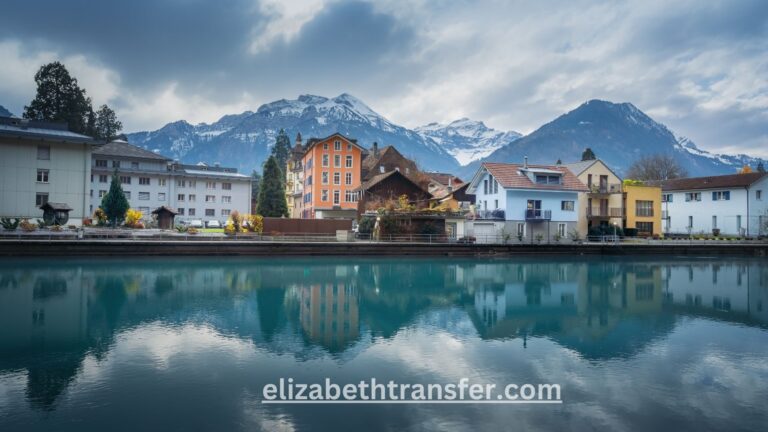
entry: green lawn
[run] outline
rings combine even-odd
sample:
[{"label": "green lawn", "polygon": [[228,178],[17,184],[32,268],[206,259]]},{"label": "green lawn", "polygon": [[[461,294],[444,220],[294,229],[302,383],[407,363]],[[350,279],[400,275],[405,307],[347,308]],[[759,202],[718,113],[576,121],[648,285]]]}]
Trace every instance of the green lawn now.
[{"label": "green lawn", "polygon": [[210,233],[224,233],[224,229],[222,228],[202,228],[197,230],[199,231],[197,232]]}]

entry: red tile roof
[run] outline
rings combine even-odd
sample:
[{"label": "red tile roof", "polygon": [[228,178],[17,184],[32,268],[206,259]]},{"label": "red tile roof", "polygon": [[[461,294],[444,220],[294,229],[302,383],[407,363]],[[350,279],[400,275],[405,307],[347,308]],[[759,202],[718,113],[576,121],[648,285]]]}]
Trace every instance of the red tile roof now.
[{"label": "red tile roof", "polygon": [[482,167],[485,167],[504,188],[527,189],[558,190],[564,190],[582,192],[588,191],[588,188],[569,170],[563,166],[551,165],[537,165],[529,164],[527,169],[542,169],[560,172],[562,174],[563,184],[557,185],[548,185],[538,184],[530,180],[526,175],[520,171],[524,169],[522,164],[494,163],[483,163]]},{"label": "red tile roof", "polygon": [[756,172],[751,173],[737,174],[704,177],[686,178],[662,181],[660,184],[663,190],[689,190],[712,189],[739,187],[746,187],[754,183],[763,178],[768,173]]}]

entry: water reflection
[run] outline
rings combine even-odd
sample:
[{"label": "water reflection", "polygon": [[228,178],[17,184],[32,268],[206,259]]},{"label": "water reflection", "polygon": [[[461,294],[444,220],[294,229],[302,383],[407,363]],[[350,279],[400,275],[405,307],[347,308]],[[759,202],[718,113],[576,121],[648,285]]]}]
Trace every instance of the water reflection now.
[{"label": "water reflection", "polygon": [[[167,329],[193,325],[252,346],[254,351],[300,363],[326,358],[341,366],[411,328],[424,328],[426,316],[433,320],[428,324],[468,344],[473,340],[519,345],[528,350],[551,343],[591,361],[633,360],[656,341],[665,340],[687,317],[758,329],[764,342],[768,320],[768,271],[763,261],[750,259],[723,259],[503,260],[388,260],[284,259],[267,261],[229,258],[225,259],[176,259],[169,262],[146,260],[88,262],[75,260],[57,263],[8,262],[0,264],[0,391],[4,376],[25,376],[24,397],[32,411],[56,412],[58,399],[74,384],[86,358],[102,361],[119,346],[119,335],[146,331],[159,323]],[[469,335],[461,325],[466,319],[473,326]],[[0,407],[0,427],[5,413]]]}]

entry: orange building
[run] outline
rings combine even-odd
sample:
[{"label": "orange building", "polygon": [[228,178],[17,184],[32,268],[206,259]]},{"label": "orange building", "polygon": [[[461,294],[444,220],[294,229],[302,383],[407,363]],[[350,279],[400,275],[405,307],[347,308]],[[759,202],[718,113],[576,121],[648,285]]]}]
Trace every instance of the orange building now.
[{"label": "orange building", "polygon": [[361,185],[361,163],[364,151],[354,140],[337,133],[322,139],[309,139],[302,160],[302,165],[304,169],[304,182],[301,217],[312,219],[354,219],[357,215],[357,203],[359,199],[359,193],[354,190]]}]

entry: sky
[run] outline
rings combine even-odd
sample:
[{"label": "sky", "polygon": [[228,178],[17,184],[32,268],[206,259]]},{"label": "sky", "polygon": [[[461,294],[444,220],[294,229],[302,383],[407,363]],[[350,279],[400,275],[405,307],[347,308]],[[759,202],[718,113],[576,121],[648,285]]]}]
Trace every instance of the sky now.
[{"label": "sky", "polygon": [[171,121],[214,122],[223,115],[256,109],[263,103],[310,93],[331,98],[347,91],[391,121],[412,128],[435,121],[445,123],[464,117],[483,121],[492,128],[528,133],[590,99],[629,102],[702,148],[721,153],[745,153],[768,158],[768,0],[521,1],[403,0],[350,1],[328,0],[196,0],[68,1],[4,0],[0,17],[0,103],[18,116],[35,94],[34,72],[44,63],[61,60],[98,106],[105,103],[114,108],[128,132],[156,129]]}]

